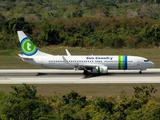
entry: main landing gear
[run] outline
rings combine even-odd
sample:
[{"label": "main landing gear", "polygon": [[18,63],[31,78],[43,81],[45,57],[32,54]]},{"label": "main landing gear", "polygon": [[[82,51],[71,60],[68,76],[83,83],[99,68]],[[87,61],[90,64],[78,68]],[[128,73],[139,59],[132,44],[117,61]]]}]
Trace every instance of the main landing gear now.
[{"label": "main landing gear", "polygon": [[140,69],[139,74],[142,74],[142,71]]},{"label": "main landing gear", "polygon": [[85,75],[91,75],[89,74],[91,73],[86,70],[84,70],[83,73]]}]

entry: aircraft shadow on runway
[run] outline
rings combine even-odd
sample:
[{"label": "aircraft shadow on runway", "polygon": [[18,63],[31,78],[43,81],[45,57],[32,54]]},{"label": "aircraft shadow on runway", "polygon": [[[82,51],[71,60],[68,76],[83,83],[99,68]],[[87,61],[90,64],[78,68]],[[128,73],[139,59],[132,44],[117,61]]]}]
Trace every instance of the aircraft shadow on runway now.
[{"label": "aircraft shadow on runway", "polygon": [[37,76],[43,76],[47,75],[45,76],[51,75],[55,76],[56,74],[56,76],[60,75],[64,75],[65,77],[65,75],[70,76],[70,75],[74,76],[81,75],[81,73],[37,73],[36,77]]},{"label": "aircraft shadow on runway", "polygon": [[130,72],[126,72],[120,73],[122,72],[118,73],[114,72],[110,72],[110,73],[99,75],[91,75],[93,74],[88,75],[84,75],[81,73],[37,73],[36,77],[37,76],[51,76],[55,77],[54,76],[66,77],[70,76],[73,77],[77,76],[75,77],[79,76],[83,76],[82,79],[87,79],[95,77],[105,76],[108,77],[117,76],[122,77],[120,76],[127,77],[150,77],[148,76],[153,77],[153,76],[156,77],[160,77],[160,72],[144,72],[141,74],[140,74],[137,72],[132,73]]}]

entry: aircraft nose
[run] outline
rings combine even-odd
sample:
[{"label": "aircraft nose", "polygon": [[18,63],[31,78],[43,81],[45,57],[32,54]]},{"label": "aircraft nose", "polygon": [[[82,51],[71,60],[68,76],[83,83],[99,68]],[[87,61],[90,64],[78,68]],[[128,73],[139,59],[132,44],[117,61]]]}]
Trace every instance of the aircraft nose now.
[{"label": "aircraft nose", "polygon": [[155,64],[152,62],[150,62],[150,67],[153,67]]}]

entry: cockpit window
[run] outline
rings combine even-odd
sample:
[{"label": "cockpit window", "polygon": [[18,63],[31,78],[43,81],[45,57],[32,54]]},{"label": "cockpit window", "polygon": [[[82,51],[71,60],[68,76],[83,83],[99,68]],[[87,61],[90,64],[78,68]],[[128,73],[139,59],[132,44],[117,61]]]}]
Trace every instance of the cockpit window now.
[{"label": "cockpit window", "polygon": [[144,60],[144,62],[149,62],[149,60]]}]

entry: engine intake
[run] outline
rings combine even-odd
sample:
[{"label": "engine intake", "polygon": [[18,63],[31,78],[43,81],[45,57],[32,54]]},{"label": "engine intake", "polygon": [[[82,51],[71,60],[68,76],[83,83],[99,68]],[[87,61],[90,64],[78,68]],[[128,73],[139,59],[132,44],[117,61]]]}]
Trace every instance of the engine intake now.
[{"label": "engine intake", "polygon": [[95,67],[90,71],[94,74],[98,74],[96,73],[100,74],[104,74],[108,73],[108,67],[104,66],[96,66],[98,67]]}]

